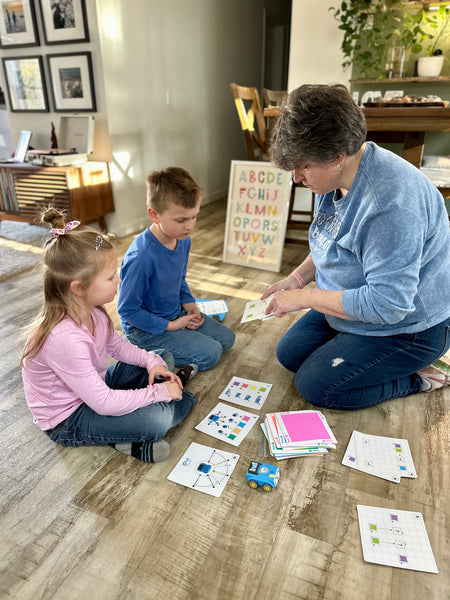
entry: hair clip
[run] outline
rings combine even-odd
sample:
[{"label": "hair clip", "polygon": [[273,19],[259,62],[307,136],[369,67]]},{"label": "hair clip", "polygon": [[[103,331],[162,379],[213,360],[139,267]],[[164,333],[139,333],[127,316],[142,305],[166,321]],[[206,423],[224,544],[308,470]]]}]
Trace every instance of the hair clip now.
[{"label": "hair clip", "polygon": [[103,242],[103,238],[101,235],[97,235],[95,241],[95,251],[98,251],[101,246]]},{"label": "hair clip", "polygon": [[79,226],[82,223],[79,221],[73,220],[75,221],[70,221],[63,227],[65,228],[55,228],[51,229],[51,233],[52,233],[54,237],[57,237],[65,235],[68,232]]}]

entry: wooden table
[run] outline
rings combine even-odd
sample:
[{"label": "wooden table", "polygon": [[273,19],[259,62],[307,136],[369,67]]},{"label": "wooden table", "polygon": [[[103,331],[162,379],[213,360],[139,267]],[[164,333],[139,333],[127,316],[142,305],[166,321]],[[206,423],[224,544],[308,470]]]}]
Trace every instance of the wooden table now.
[{"label": "wooden table", "polygon": [[425,141],[425,135],[427,131],[450,132],[450,108],[432,107],[406,107],[368,108],[363,109],[366,119],[368,132],[367,139],[377,142],[396,142],[403,143],[403,151],[402,156],[417,167],[421,165]]},{"label": "wooden table", "polygon": [[[426,131],[433,131],[450,132],[450,108],[438,107],[389,107],[387,108],[364,108],[363,111],[366,118],[368,132],[367,139],[377,142],[392,142],[403,143],[403,158],[407,160],[419,168],[421,164],[425,140]],[[279,111],[278,107],[264,109],[264,116],[269,117],[277,117]]]}]

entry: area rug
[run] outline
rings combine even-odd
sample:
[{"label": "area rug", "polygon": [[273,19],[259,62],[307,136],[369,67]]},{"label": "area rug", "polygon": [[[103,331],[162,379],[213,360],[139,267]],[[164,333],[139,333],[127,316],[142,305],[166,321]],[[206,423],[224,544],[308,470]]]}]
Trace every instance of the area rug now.
[{"label": "area rug", "polygon": [[49,229],[46,227],[19,222],[7,221],[0,221],[0,281],[7,279],[29,270],[37,265],[41,263],[41,254],[43,243],[49,238]]}]

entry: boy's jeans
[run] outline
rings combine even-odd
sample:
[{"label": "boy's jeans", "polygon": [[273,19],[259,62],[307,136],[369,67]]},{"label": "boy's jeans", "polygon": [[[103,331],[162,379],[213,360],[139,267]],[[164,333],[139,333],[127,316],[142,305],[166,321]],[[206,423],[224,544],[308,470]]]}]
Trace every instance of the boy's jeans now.
[{"label": "boy's jeans", "polygon": [[[186,330],[166,331],[160,335],[154,335],[137,328],[132,329],[124,335],[128,341],[148,351],[154,351],[159,348],[165,348],[173,355],[176,365],[180,367],[190,363],[196,363],[200,372],[212,368],[218,361],[223,354],[233,346],[235,339],[235,334],[225,326],[211,317],[202,314],[204,322],[197,330]],[[183,311],[179,316],[187,314]]]},{"label": "boy's jeans", "polygon": [[295,373],[295,384],[299,392],[311,403],[319,407],[334,409],[349,410],[371,406],[393,398],[408,396],[422,391],[423,381],[416,373],[444,354],[450,346],[450,319],[421,332],[381,337],[374,337],[342,333],[331,328],[324,315],[314,310],[310,310],[294,324],[280,341],[277,348],[277,357],[281,364]]}]

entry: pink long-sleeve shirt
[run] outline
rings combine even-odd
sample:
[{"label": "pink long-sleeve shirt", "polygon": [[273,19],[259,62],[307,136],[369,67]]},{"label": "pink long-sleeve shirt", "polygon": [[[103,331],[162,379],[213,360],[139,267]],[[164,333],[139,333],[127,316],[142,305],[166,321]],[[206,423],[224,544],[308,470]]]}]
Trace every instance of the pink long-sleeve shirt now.
[{"label": "pink long-sleeve shirt", "polygon": [[93,314],[94,330],[93,336],[85,325],[78,326],[71,318],[66,318],[53,328],[40,351],[34,356],[25,358],[22,373],[27,403],[34,419],[35,424],[43,430],[51,429],[67,418],[84,402],[96,412],[103,415],[118,416],[130,413],[137,409],[155,402],[169,402],[171,398],[167,387],[163,384],[149,385],[145,388],[134,390],[115,390],[108,387],[105,382],[105,376],[107,369],[107,355],[126,363],[150,369],[158,365],[167,366],[161,357],[131,344],[114,332],[111,337],[107,316],[100,309],[95,309]]}]

